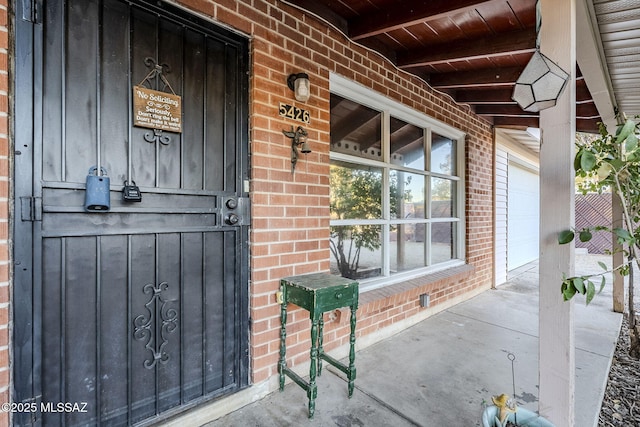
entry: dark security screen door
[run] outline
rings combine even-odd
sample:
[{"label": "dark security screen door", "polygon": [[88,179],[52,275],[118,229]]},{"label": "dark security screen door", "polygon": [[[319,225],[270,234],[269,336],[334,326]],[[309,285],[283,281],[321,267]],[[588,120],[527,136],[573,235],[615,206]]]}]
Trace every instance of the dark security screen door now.
[{"label": "dark security screen door", "polygon": [[[16,184],[16,259],[22,267],[16,274],[15,401],[37,403],[39,413],[15,416],[18,425],[126,425],[159,419],[194,404],[239,390],[248,383],[248,262],[247,141],[248,45],[245,39],[160,2],[105,0],[46,1],[35,22],[19,21],[18,57],[27,58],[17,66],[26,73],[17,80],[18,87],[27,78],[32,81],[32,129],[17,129]],[[134,126],[133,107],[134,85],[180,97],[181,133]],[[86,179],[105,181],[109,177],[110,211],[85,212]],[[125,182],[138,185],[143,201],[122,201]],[[59,402],[78,403],[83,411],[61,413],[53,406]],[[149,104],[151,114],[162,114],[163,105]],[[107,176],[86,178],[93,167]]]}]

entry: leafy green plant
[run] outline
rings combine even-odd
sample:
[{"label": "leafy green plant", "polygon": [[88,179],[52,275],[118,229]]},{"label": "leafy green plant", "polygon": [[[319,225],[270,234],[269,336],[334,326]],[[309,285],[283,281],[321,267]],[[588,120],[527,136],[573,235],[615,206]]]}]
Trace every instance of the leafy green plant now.
[{"label": "leafy green plant", "polygon": [[[332,164],[330,176],[330,210],[332,219],[349,220],[374,220],[382,218],[382,172],[378,169],[360,169]],[[379,225],[368,225],[360,223],[356,225],[334,226],[330,227],[330,250],[336,261],[339,270],[342,276],[355,279],[360,267],[360,257],[362,249],[373,251],[381,248],[381,229]],[[391,216],[395,215],[398,209],[398,204],[411,199],[410,190],[398,191],[398,179],[396,174],[392,174],[389,180],[390,206]]]},{"label": "leafy green plant", "polygon": [[[330,184],[331,189],[330,200],[330,211],[333,219],[355,219],[360,220],[379,219],[382,214],[382,176],[380,170],[365,170],[335,165],[331,165]],[[360,254],[363,248],[370,250],[379,249],[381,245],[379,227],[367,225],[355,225],[351,226],[331,226],[330,231],[330,249],[337,262],[338,269],[343,277],[355,278],[360,264]]]},{"label": "leafy green plant", "polygon": [[[599,137],[589,141],[583,141],[577,144],[577,150],[574,162],[574,168],[583,192],[601,192],[609,189],[616,195],[613,199],[621,204],[624,226],[615,228],[607,226],[599,226],[577,230],[565,230],[559,233],[558,242],[563,245],[574,241],[577,233],[579,241],[588,242],[595,232],[612,232],[626,257],[626,262],[610,269],[603,263],[599,262],[602,272],[597,274],[567,277],[563,277],[561,291],[565,301],[572,299],[577,294],[585,295],[587,305],[591,302],[596,294],[605,287],[605,275],[616,271],[625,276],[629,276],[628,285],[628,300],[629,332],[631,343],[629,353],[636,358],[640,358],[640,331],[636,317],[634,303],[634,291],[633,264],[640,268],[638,256],[640,237],[640,154],[639,138],[640,131],[635,120],[629,119],[618,127],[615,135],[611,135],[602,123]],[[614,247],[608,252],[613,253]]]}]

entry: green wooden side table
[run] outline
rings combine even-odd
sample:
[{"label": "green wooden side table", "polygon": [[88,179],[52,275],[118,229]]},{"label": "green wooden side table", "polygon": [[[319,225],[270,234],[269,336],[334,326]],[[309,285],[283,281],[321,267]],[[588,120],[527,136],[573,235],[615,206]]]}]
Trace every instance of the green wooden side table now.
[{"label": "green wooden side table", "polygon": [[[284,390],[285,375],[289,376],[294,382],[306,390],[309,401],[309,418],[313,417],[315,410],[315,400],[317,396],[316,374],[321,376],[322,368],[322,359],[346,374],[348,381],[348,397],[352,396],[354,389],[354,382],[356,377],[355,358],[355,342],[356,312],[358,305],[358,282],[324,273],[315,273],[306,275],[294,276],[281,279],[281,328],[280,355],[278,367],[280,386],[280,391]],[[286,332],[287,306],[290,302],[308,311],[311,320],[310,378],[308,383],[286,366]],[[323,349],[323,313],[343,307],[350,307],[350,340],[349,365],[347,366],[325,353]]]}]

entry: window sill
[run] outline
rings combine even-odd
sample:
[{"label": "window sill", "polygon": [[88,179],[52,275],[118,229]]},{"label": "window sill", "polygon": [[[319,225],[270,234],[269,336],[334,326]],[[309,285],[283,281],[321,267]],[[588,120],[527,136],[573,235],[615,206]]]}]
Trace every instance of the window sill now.
[{"label": "window sill", "polygon": [[397,282],[375,287],[361,288],[359,299],[360,304],[365,304],[400,294],[441,281],[454,282],[470,277],[475,272],[475,268],[471,265],[467,264],[462,264],[453,267],[409,278],[398,278]]}]

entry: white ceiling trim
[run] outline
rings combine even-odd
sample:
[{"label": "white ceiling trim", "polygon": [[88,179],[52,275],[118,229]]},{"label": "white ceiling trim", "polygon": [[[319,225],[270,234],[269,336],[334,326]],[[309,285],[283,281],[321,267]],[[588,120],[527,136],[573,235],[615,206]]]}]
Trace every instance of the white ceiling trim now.
[{"label": "white ceiling trim", "polygon": [[609,71],[605,54],[602,47],[602,43],[592,0],[576,0],[576,34],[578,42],[576,48],[577,61],[583,76],[603,121],[610,130],[615,129],[616,122],[615,113],[616,102],[612,82],[609,77]]}]

